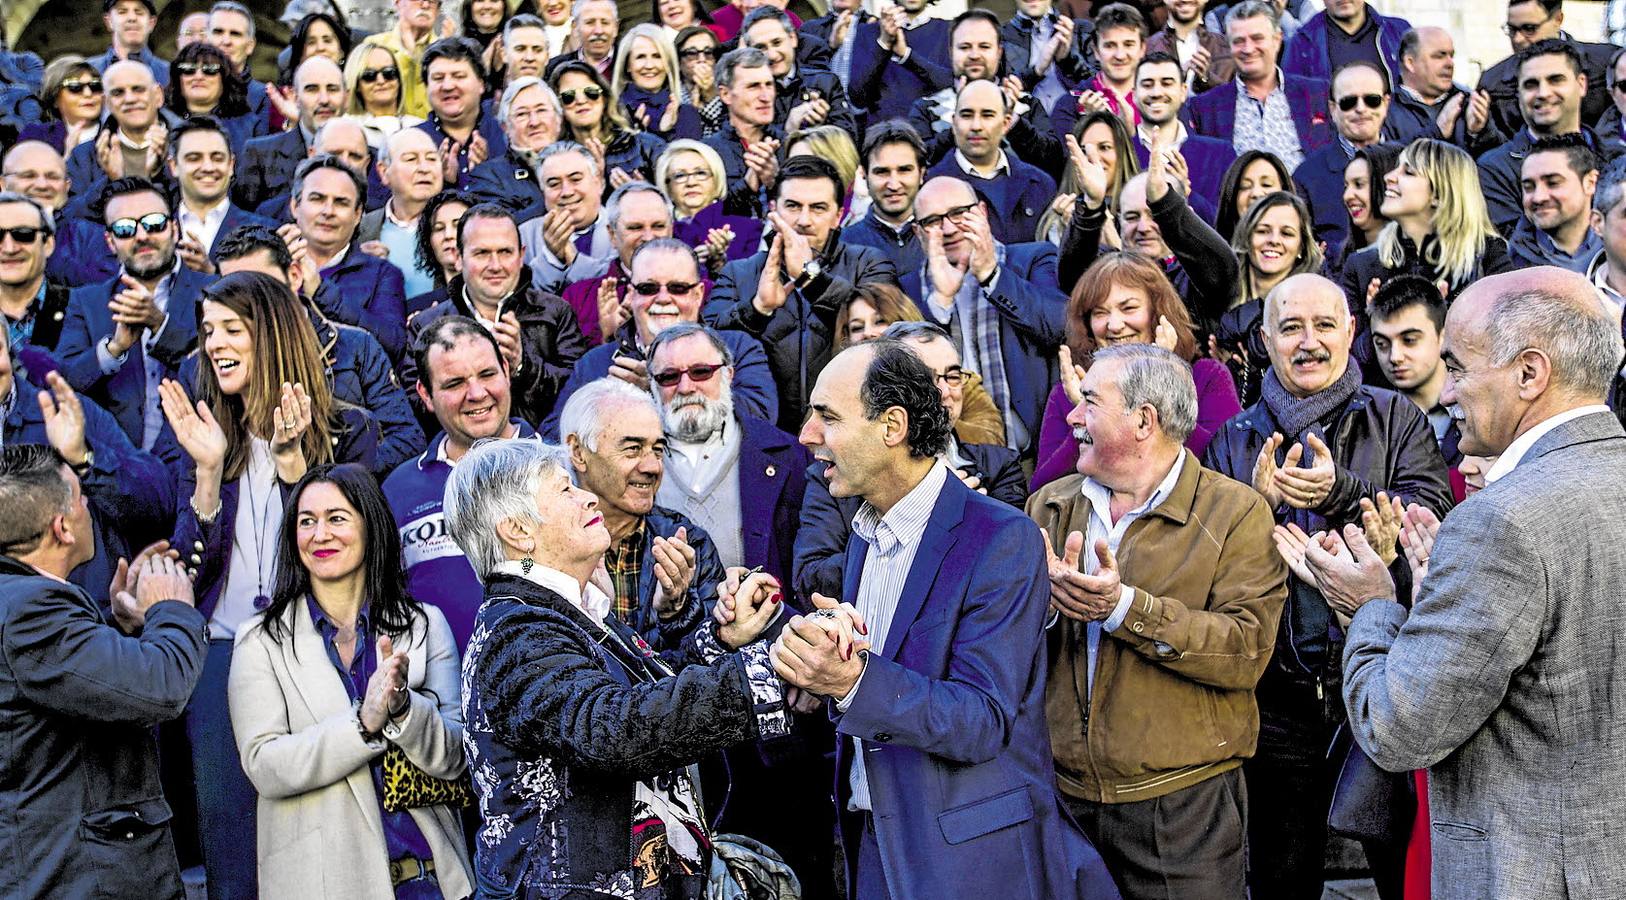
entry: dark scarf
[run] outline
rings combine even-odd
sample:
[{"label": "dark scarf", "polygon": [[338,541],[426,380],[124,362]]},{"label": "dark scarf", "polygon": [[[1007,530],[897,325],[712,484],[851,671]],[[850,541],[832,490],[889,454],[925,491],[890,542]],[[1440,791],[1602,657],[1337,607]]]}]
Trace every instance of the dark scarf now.
[{"label": "dark scarf", "polygon": [[1349,401],[1361,385],[1360,367],[1351,360],[1342,376],[1324,390],[1305,398],[1298,398],[1291,395],[1282,384],[1279,375],[1272,369],[1269,377],[1261,378],[1261,398],[1288,444],[1301,439],[1312,426],[1322,425]]},{"label": "dark scarf", "polygon": [[650,91],[639,87],[629,81],[622,87],[621,102],[627,113],[628,119],[641,129],[644,127],[638,116],[639,106],[644,107],[644,114],[648,120],[648,130],[656,131],[671,99],[670,92],[664,89],[657,91]]}]

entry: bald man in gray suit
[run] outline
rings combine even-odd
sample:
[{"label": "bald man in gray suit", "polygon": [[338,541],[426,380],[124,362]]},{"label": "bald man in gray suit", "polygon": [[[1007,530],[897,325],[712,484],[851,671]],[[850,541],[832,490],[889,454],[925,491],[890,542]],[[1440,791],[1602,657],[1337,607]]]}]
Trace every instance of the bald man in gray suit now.
[{"label": "bald man in gray suit", "polygon": [[1428,513],[1408,511],[1402,541],[1419,585],[1410,612],[1397,601],[1388,573],[1357,528],[1311,541],[1299,565],[1316,578],[1330,605],[1353,616],[1344,652],[1344,697],[1356,741],[1379,765],[1394,772],[1428,767],[1434,900],[1461,898],[1626,898],[1626,643],[1621,597],[1626,569],[1626,432],[1603,402],[1623,354],[1621,331],[1585,278],[1550,266],[1484,278],[1462,294],[1448,313],[1442,356],[1449,372],[1442,398],[1458,419],[1465,454],[1500,457],[1487,474],[1488,485],[1436,525]]}]

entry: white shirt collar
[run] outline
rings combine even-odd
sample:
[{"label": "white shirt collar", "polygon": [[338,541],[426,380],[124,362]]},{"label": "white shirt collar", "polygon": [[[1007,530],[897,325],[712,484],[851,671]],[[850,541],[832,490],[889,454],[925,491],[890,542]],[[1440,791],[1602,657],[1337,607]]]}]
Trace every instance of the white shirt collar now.
[{"label": "white shirt collar", "polygon": [[[1137,136],[1149,152],[1154,142],[1157,132],[1157,128],[1143,121],[1137,128],[1136,132]],[[1189,134],[1183,123],[1176,119],[1174,123],[1176,131],[1176,137],[1172,144],[1172,149],[1178,150],[1186,141]]]},{"label": "white shirt collar", "polygon": [[351,250],[351,242],[347,242],[334,256],[324,262],[319,263],[319,268],[328,268],[336,265],[343,261]]},{"label": "white shirt collar", "polygon": [[1611,410],[1604,404],[1594,404],[1576,408],[1550,417],[1532,427],[1512,442],[1485,474],[1486,485],[1493,483],[1511,472],[1536,443],[1549,432],[1562,425],[1586,415],[1597,413],[1612,414]]},{"label": "white shirt collar", "polygon": [[957,148],[954,153],[956,163],[964,173],[972,177],[987,180],[1010,175],[1010,169],[1009,160],[1002,148],[999,152],[998,162],[992,175],[982,175],[968,158]]},{"label": "white shirt collar", "polygon": [[572,577],[558,570],[534,563],[528,575],[519,561],[506,560],[494,567],[491,574],[504,574],[524,579],[556,593],[584,614],[590,621],[607,630],[604,624],[605,618],[612,610],[613,602],[593,584],[589,583],[584,587]]},{"label": "white shirt collar", "polygon": [[[1182,447],[1173,464],[1148,500],[1143,505],[1127,514],[1137,517],[1156,508],[1160,504],[1171,494],[1177,482],[1185,460],[1186,450]],[[1105,523],[1110,527],[1113,523],[1110,513],[1111,490],[1091,477],[1086,477],[1081,484],[1082,493]]]},{"label": "white shirt collar", "polygon": [[192,212],[191,208],[183,202],[180,206],[180,218],[186,219],[205,224],[221,220],[225,217],[230,205],[230,196],[223,196],[215,205],[207,210],[200,216]]},{"label": "white shirt collar", "polygon": [[401,229],[415,231],[417,226],[418,219],[407,220],[403,220],[396,217],[393,213],[393,202],[386,202],[383,207],[384,211],[384,215],[387,221]]}]

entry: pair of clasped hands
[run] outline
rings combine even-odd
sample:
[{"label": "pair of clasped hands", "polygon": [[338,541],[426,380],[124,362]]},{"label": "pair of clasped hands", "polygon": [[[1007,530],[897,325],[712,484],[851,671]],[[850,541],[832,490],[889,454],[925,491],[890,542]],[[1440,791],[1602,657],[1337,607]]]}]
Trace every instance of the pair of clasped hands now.
[{"label": "pair of clasped hands", "polygon": [[[814,593],[810,596],[815,610],[807,615],[794,615],[770,648],[770,658],[777,674],[789,686],[785,703],[797,712],[808,713],[818,710],[822,698],[840,699],[852,690],[865,666],[861,652],[870,649],[867,626],[854,606]],[[768,573],[734,567],[720,586],[713,615],[721,642],[736,649],[754,640],[772,623],[784,595],[778,580]]]}]

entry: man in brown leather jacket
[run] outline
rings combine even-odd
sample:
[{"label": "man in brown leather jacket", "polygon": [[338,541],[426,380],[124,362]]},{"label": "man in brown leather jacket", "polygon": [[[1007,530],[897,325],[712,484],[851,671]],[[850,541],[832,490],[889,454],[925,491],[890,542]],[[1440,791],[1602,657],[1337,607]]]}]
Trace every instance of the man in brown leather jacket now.
[{"label": "man in brown leather jacket", "polygon": [[1240,766],[1253,753],[1258,733],[1254,688],[1270,657],[1286,592],[1286,568],[1272,559],[1272,512],[1256,491],[1202,466],[1182,445],[1195,423],[1196,396],[1188,364],[1154,345],[1128,344],[1099,351],[1083,381],[1083,400],[1068,417],[1080,445],[1079,474],[1055,481],[1030,498],[1027,512],[1045,529],[1052,545],[1050,650],[1046,708],[1061,793],[1128,898],[1245,896],[1246,801]]}]

